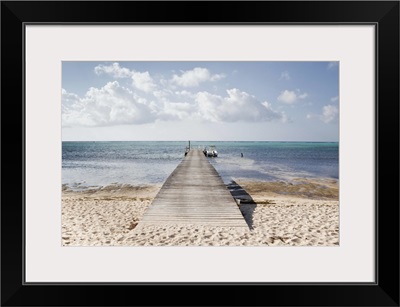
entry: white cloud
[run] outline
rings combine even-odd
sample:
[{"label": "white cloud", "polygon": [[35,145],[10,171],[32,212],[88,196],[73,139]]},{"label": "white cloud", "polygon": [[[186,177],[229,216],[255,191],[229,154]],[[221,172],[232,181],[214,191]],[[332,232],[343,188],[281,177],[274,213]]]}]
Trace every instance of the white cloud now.
[{"label": "white cloud", "polygon": [[[167,86],[162,87],[163,77],[158,78],[156,83],[148,72],[138,72],[121,67],[117,62],[109,66],[100,65],[94,70],[98,74],[106,73],[115,77],[132,79],[132,83],[126,87],[116,81],[110,82],[100,88],[91,87],[83,97],[62,89],[62,123],[64,127],[130,125],[148,123],[159,121],[176,121],[193,120],[211,122],[257,122],[277,120],[284,122],[288,121],[286,114],[275,110],[268,101],[259,101],[255,96],[235,88],[226,90],[226,95],[213,94],[206,91],[197,92],[184,89],[173,89],[170,82]],[[193,86],[202,82],[219,80],[225,76],[221,74],[211,75],[207,69],[196,68],[192,70],[184,72],[180,76],[174,75],[174,82],[183,86]]]},{"label": "white cloud", "polygon": [[328,105],[323,107],[323,112],[320,118],[323,122],[328,123],[332,122],[336,122],[338,118],[339,113],[337,107],[333,105]]},{"label": "white cloud", "polygon": [[147,72],[133,72],[132,75],[132,84],[134,87],[147,93],[154,91],[157,87],[149,73],[149,72],[145,71]]},{"label": "white cloud", "polygon": [[333,97],[329,100],[332,102],[335,102],[339,100],[339,97],[337,96]]},{"label": "white cloud", "polygon": [[143,98],[138,96],[127,88],[120,86],[118,81],[107,83],[103,88],[90,88],[83,98],[77,96],[64,90],[62,93],[62,122],[63,126],[104,126],[130,124],[140,124],[153,121],[156,119],[157,106]]},{"label": "white cloud", "polygon": [[293,91],[286,90],[282,92],[281,93],[277,99],[282,102],[288,104],[293,104],[297,99],[296,93]]},{"label": "white cloud", "polygon": [[223,74],[219,74],[211,75],[211,74],[208,69],[204,68],[197,67],[192,70],[182,72],[182,74],[180,75],[174,74],[171,81],[173,83],[183,87],[194,87],[199,85],[200,83],[208,81],[217,81],[225,77],[225,75]]},{"label": "white cloud", "polygon": [[310,119],[317,118],[323,122],[326,123],[335,123],[338,121],[339,113],[338,107],[337,107],[333,105],[327,105],[322,107],[322,114],[307,114],[307,119]]},{"label": "white cloud", "polygon": [[127,68],[124,68],[119,65],[119,63],[114,63],[108,66],[104,65],[100,65],[96,66],[94,70],[97,75],[108,74],[114,77],[115,78],[126,78],[131,77],[132,73],[132,71]]},{"label": "white cloud", "polygon": [[291,78],[289,72],[285,71],[283,72],[282,72],[280,77],[279,80],[290,80]]},{"label": "white cloud", "polygon": [[192,118],[194,113],[196,112],[196,105],[186,102],[175,102],[165,101],[163,105],[162,109],[159,114],[159,119],[164,120],[183,120]]},{"label": "white cloud", "polygon": [[288,104],[293,104],[299,99],[304,99],[309,96],[308,95],[307,93],[302,93],[298,90],[294,91],[285,90],[281,92],[277,99],[283,103]]},{"label": "white cloud", "polygon": [[218,95],[214,95],[207,92],[200,92],[197,94],[196,101],[198,104],[198,112],[202,119],[214,122],[229,122],[244,121],[248,122],[259,121],[264,121],[279,120],[283,119],[283,114],[272,109],[271,105],[267,102],[262,103],[253,96],[235,88],[227,90],[227,96],[223,97]]},{"label": "white cloud", "polygon": [[171,92],[165,89],[161,90],[156,90],[152,93],[157,99],[162,100],[170,95]]},{"label": "white cloud", "polygon": [[333,62],[329,62],[327,68],[330,70],[335,68],[339,66],[339,62],[337,61],[331,61]]},{"label": "white cloud", "polygon": [[172,92],[157,101],[150,101],[143,97],[122,86],[116,81],[107,83],[103,88],[90,88],[83,98],[63,90],[62,95],[63,110],[62,115],[62,122],[64,127],[85,126],[106,126],[149,123],[159,120],[165,121],[198,120],[209,122],[257,122],[277,120],[287,122],[286,113],[275,111],[267,101],[261,102],[251,95],[238,89],[229,89],[226,96],[215,95],[208,92],[191,93],[186,91],[178,92],[179,96]]},{"label": "white cloud", "polygon": [[140,72],[128,69],[129,68],[121,67],[118,63],[114,63],[110,65],[100,65],[96,66],[94,70],[97,75],[107,74],[112,76],[114,78],[132,78],[132,84],[134,88],[141,90],[147,93],[154,91],[157,87],[153,79],[150,75],[148,71],[144,72]]},{"label": "white cloud", "polygon": [[191,92],[184,90],[180,91],[175,91],[175,95],[179,96],[188,97],[193,97],[193,94]]},{"label": "white cloud", "polygon": [[226,75],[224,74],[215,74],[210,77],[210,81],[214,81],[212,82],[220,80],[226,77]]},{"label": "white cloud", "polygon": [[79,96],[75,94],[71,93],[69,93],[64,89],[62,89],[62,110],[66,110],[74,107],[79,101]]},{"label": "white cloud", "polygon": [[301,93],[303,94],[299,94],[298,97],[300,99],[304,99],[309,96],[308,95],[307,93]]},{"label": "white cloud", "polygon": [[220,108],[223,103],[223,99],[221,96],[212,94],[207,92],[199,92],[196,96],[196,101],[198,108],[198,115],[204,120],[214,122],[222,121]]}]

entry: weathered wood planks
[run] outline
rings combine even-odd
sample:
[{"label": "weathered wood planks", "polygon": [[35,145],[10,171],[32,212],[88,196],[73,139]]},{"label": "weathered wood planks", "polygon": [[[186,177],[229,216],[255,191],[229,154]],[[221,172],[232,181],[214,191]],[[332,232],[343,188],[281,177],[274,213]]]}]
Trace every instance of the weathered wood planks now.
[{"label": "weathered wood planks", "polygon": [[234,227],[248,227],[235,201],[226,187],[218,173],[205,156],[201,150],[191,150],[168,178],[138,224],[142,226],[149,225],[182,224]]}]

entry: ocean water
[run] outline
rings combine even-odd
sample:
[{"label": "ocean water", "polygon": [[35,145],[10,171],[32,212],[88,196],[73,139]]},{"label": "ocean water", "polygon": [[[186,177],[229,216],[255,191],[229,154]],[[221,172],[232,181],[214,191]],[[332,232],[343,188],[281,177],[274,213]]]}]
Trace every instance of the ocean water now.
[{"label": "ocean water", "polygon": [[[188,142],[62,142],[62,183],[73,189],[81,189],[105,186],[112,184],[129,184],[133,185],[162,184],[184,157],[184,152]],[[215,145],[219,153],[218,158],[208,158],[226,183],[239,178],[267,181],[282,180],[290,180],[294,178],[329,178],[338,179],[339,173],[338,160],[339,162],[339,143],[293,142],[197,142],[191,141],[192,148],[202,148],[209,145]]]}]

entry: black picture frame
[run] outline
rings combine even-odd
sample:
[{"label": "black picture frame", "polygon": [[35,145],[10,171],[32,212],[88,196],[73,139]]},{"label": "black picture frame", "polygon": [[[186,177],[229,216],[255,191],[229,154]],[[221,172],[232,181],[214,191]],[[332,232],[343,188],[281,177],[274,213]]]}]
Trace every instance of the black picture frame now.
[{"label": "black picture frame", "polygon": [[[213,2],[97,1],[82,2],[78,1],[2,1],[1,6],[1,208],[1,306],[203,306],[399,306],[399,1],[299,1]],[[60,24],[143,23],[188,24],[192,23],[233,24],[371,24],[376,26],[376,213],[376,282],[363,284],[341,283],[303,284],[267,283],[211,283],[73,284],[25,284],[24,279],[24,216],[25,162],[24,141],[24,27],[26,23]]]}]

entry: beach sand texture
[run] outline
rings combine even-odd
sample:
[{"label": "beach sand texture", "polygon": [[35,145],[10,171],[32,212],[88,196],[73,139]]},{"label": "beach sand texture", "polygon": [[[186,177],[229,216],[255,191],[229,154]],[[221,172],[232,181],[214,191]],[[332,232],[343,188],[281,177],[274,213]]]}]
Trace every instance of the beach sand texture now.
[{"label": "beach sand texture", "polygon": [[114,185],[83,191],[72,191],[64,186],[62,197],[62,246],[69,246],[335,246],[339,245],[339,216],[338,181],[331,179],[297,179],[290,181],[263,182],[238,180],[227,186],[239,203],[239,208],[249,227],[245,229],[226,227],[183,225],[147,226],[138,226],[139,221],[161,187],[160,185],[144,186]]}]

